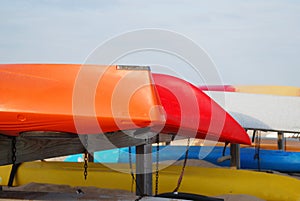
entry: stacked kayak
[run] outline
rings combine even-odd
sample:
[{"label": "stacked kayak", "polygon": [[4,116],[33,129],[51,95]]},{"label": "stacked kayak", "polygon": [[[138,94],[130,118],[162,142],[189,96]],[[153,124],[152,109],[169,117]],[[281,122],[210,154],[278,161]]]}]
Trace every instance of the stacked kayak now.
[{"label": "stacked kayak", "polygon": [[3,96],[0,102],[0,133],[9,136],[17,136],[24,132],[41,131],[51,131],[78,134],[93,134],[108,133],[123,130],[128,130],[148,127],[157,133],[180,135],[197,138],[208,138],[212,140],[246,144],[250,144],[250,140],[243,128],[226,112],[214,101],[196,87],[185,81],[171,76],[151,73],[147,67],[86,65],[64,64],[1,64],[0,69],[0,91]]},{"label": "stacked kayak", "polygon": [[[288,152],[277,150],[264,150],[262,149],[258,151],[254,148],[240,148],[240,160],[242,169],[267,170],[271,170],[283,172],[300,172],[300,152]],[[204,160],[219,166],[230,167],[230,162],[229,160],[219,163],[218,159],[223,156],[223,147],[194,146],[190,146],[188,153],[188,159]],[[94,158],[95,162],[104,163],[128,163],[130,157],[133,163],[135,160],[135,147],[132,147],[129,154],[129,148],[123,148],[103,151],[94,153]],[[159,146],[159,161],[179,160],[183,160],[185,157],[186,146],[175,146]],[[83,161],[82,154],[78,154],[76,155],[68,156],[64,161],[71,162],[79,162]],[[154,145],[152,155],[153,161],[157,161],[157,156],[156,151],[157,149]],[[229,155],[230,153],[229,147],[225,149],[225,155]],[[129,157],[130,153],[133,154]]]}]

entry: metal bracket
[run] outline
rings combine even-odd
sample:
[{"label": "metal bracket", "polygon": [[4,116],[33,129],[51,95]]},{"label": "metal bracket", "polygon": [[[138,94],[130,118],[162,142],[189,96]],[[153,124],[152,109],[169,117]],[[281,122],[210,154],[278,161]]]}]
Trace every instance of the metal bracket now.
[{"label": "metal bracket", "polygon": [[136,66],[122,65],[117,65],[116,69],[119,70],[145,70],[150,71],[150,67],[148,66]]},{"label": "metal bracket", "polygon": [[282,132],[278,132],[278,137],[277,142],[278,146],[278,150],[285,150],[285,140],[284,133]]}]

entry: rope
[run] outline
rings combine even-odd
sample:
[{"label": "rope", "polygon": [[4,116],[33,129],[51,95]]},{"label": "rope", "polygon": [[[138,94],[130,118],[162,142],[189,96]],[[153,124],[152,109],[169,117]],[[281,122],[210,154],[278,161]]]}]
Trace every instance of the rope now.
[{"label": "rope", "polygon": [[186,165],[188,157],[188,153],[190,145],[190,138],[188,138],[187,145],[185,153],[185,156],[183,165],[180,176],[178,180],[177,185],[173,192],[178,192],[178,190],[181,184],[183,178],[184,172]]}]

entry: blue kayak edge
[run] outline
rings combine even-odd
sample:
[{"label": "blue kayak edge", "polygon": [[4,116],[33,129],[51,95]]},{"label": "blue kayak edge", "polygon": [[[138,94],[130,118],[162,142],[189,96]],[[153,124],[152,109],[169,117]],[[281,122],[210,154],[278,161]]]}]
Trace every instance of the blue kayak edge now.
[{"label": "blue kayak edge", "polygon": [[[241,165],[241,169],[268,170],[283,172],[300,172],[300,152],[288,152],[277,150],[267,150],[259,149],[259,160],[256,156],[258,152],[253,148],[240,148]],[[204,160],[219,166],[230,167],[230,162],[229,160],[219,163],[217,162],[218,158],[223,157],[223,147],[199,146],[190,146],[188,153],[188,159]],[[129,148],[127,147],[125,148],[121,148],[115,149],[96,152],[94,154],[94,161],[98,163],[129,163]],[[185,157],[186,146],[159,146],[159,161],[176,160],[183,160]],[[69,156],[64,160],[67,162],[79,162],[83,161],[83,154],[77,154]],[[153,146],[152,158],[155,163],[157,154],[157,147]],[[134,164],[135,162],[135,147],[131,147],[131,159]],[[225,155],[230,155],[230,149],[226,147]]]}]

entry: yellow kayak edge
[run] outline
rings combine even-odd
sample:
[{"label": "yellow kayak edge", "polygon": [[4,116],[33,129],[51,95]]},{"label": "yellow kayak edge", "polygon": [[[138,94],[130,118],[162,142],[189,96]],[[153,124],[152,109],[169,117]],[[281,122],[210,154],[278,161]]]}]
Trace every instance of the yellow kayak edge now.
[{"label": "yellow kayak edge", "polygon": [[[300,180],[286,176],[267,173],[242,170],[237,170],[221,168],[205,168],[201,167],[187,166],[185,172],[179,191],[182,192],[192,193],[210,196],[215,196],[227,194],[243,194],[255,196],[265,200],[279,200],[296,201],[300,200]],[[14,186],[24,185],[32,182],[63,185],[80,186],[92,186],[101,188],[127,190],[131,191],[132,185],[132,181],[128,164],[109,164],[89,163],[88,168],[88,177],[85,181],[83,174],[83,163],[55,162],[29,162],[22,164],[19,168],[14,181]],[[159,171],[159,193],[167,192],[171,192],[175,189],[182,167],[180,166],[169,166]],[[6,185],[8,182],[11,168],[11,164],[7,166],[0,166],[0,185]]]}]

